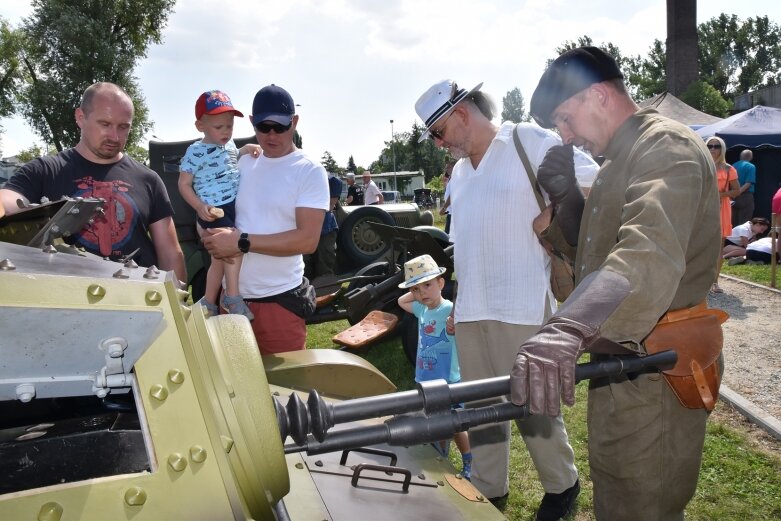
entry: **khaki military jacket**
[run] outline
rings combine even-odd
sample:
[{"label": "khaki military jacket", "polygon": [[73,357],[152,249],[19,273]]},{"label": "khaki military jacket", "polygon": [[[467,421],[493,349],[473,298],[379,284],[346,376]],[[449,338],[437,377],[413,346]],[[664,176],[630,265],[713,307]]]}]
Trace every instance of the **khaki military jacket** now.
[{"label": "khaki military jacket", "polygon": [[586,202],[582,219],[574,268],[577,282],[596,270],[606,269],[621,274],[630,281],[631,293],[602,328],[602,335],[636,349],[665,312],[694,305],[704,300],[716,276],[717,262],[721,249],[718,193],[713,162],[701,138],[686,126],[661,116],[655,109],[643,109],[634,114],[619,128],[604,154],[606,158],[594,182]]}]

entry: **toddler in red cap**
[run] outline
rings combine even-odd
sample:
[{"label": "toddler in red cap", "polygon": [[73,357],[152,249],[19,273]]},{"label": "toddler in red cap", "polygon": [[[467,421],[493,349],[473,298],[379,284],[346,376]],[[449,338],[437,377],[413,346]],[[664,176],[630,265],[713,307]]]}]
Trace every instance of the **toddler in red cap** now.
[{"label": "toddler in red cap", "polygon": [[[203,133],[203,138],[191,144],[181,162],[178,188],[183,198],[196,211],[200,234],[205,228],[234,227],[235,213],[235,203],[239,182],[238,158],[245,153],[256,157],[262,152],[258,145],[248,144],[237,150],[232,138],[234,116],[243,117],[242,113],[234,108],[229,97],[222,91],[212,90],[202,93],[195,104],[196,128]],[[199,301],[213,316],[219,313],[217,302],[224,277],[225,287],[222,299],[222,306],[227,312],[241,314],[251,321],[254,317],[239,292],[238,283],[241,260],[239,256],[233,264],[212,257],[207,276],[205,296]]]}]

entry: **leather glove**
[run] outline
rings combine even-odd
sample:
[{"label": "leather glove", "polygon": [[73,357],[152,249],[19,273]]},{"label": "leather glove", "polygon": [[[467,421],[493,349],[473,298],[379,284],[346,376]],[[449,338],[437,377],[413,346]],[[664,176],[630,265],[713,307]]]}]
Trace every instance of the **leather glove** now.
[{"label": "leather glove", "polygon": [[599,329],[629,294],[630,290],[628,279],[619,274],[603,270],[587,275],[554,316],[532,337],[521,346],[510,375],[511,401],[517,405],[528,403],[531,414],[559,415],[562,400],[568,406],[574,405],[575,393],[575,365],[579,356],[599,338]]},{"label": "leather glove", "polygon": [[569,191],[579,187],[575,174],[574,161],[574,149],[572,144],[565,145],[555,145],[549,148],[545,156],[538,169],[537,179],[541,187],[547,192],[552,203],[558,204],[565,198]]},{"label": "leather glove", "polygon": [[577,244],[581,217],[584,205],[584,198],[575,174],[573,144],[552,146],[547,152],[539,167],[537,177],[539,185],[548,195],[554,206],[554,212],[558,225],[562,232],[566,241],[572,246]]}]

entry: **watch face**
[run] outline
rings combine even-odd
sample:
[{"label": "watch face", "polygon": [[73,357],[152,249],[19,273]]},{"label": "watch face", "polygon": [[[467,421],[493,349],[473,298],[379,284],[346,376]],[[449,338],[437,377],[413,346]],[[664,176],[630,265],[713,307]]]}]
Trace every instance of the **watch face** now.
[{"label": "watch face", "polygon": [[248,234],[246,233],[242,233],[239,238],[238,245],[239,249],[244,253],[248,253],[250,245],[250,241],[248,239]]}]

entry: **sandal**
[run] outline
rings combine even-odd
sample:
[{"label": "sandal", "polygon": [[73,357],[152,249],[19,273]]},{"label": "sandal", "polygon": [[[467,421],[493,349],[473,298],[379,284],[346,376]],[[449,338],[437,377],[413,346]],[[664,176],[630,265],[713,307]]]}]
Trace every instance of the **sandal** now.
[{"label": "sandal", "polygon": [[210,316],[218,316],[220,311],[218,306],[210,302],[203,296],[197,303],[206,308],[206,309]]},{"label": "sandal", "polygon": [[229,313],[234,314],[241,314],[251,321],[254,319],[254,315],[249,309],[241,295],[232,296],[224,295],[222,299],[222,308]]},{"label": "sandal", "polygon": [[716,283],[713,283],[711,290],[712,293],[722,293],[724,292],[722,288]]}]

